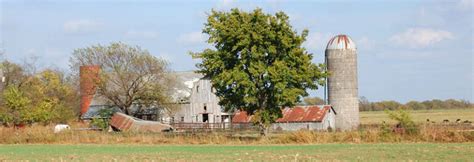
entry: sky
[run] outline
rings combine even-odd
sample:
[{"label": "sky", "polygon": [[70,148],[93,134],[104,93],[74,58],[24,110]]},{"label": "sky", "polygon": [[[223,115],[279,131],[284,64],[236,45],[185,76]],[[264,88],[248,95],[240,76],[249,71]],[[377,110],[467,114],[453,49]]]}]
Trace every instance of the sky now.
[{"label": "sky", "polygon": [[[168,60],[173,71],[196,70],[195,64],[201,60],[191,58],[188,52],[199,52],[211,46],[206,43],[207,36],[201,33],[208,14],[213,9],[221,11],[228,11],[232,8],[239,8],[246,11],[251,11],[256,8],[262,8],[264,12],[271,13],[282,11],[289,15],[291,24],[298,33],[307,28],[310,31],[304,46],[314,56],[313,63],[322,63],[325,47],[329,39],[338,34],[347,34],[355,41],[358,51],[359,96],[364,96],[370,101],[393,100],[400,102],[455,98],[473,101],[474,74],[473,55],[474,38],[473,31],[473,2],[469,0],[399,0],[395,1],[369,0],[365,1],[343,0],[324,1],[320,0],[298,0],[294,1],[280,0],[233,1],[227,0],[216,1],[178,0],[157,1],[145,0],[25,0],[0,0],[0,50],[4,53],[3,58],[19,63],[34,59],[40,68],[56,68],[69,70],[69,58],[73,50],[99,44],[105,45],[119,41],[132,45],[137,45],[158,57]],[[319,90],[311,91],[310,96],[323,97],[322,86]]]}]

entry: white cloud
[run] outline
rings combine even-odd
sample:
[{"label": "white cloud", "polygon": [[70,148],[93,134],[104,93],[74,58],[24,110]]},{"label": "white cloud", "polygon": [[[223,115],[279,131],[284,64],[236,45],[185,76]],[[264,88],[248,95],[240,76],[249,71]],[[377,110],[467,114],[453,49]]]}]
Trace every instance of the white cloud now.
[{"label": "white cloud", "polygon": [[375,42],[367,37],[365,36],[362,37],[356,40],[354,40],[356,45],[357,45],[358,50],[370,50],[374,49],[374,44]]},{"label": "white cloud", "polygon": [[390,41],[399,45],[404,45],[408,46],[412,48],[420,48],[427,47],[445,40],[453,39],[454,37],[452,33],[448,31],[432,29],[428,28],[411,28],[403,32],[394,35],[389,39]]},{"label": "white cloud", "polygon": [[178,37],[177,41],[182,43],[191,44],[206,43],[207,37],[206,35],[201,32],[190,32],[192,33],[187,33],[183,34]]},{"label": "white cloud", "polygon": [[130,30],[125,33],[126,38],[127,37],[132,38],[139,38],[150,39],[154,39],[158,38],[159,35],[158,32],[152,31],[140,31],[134,30]]},{"label": "white cloud", "polygon": [[330,33],[324,33],[317,32],[313,33],[309,33],[309,34],[305,43],[304,44],[305,47],[311,50],[325,50],[327,43],[334,35]]},{"label": "white cloud", "polygon": [[458,5],[457,3],[458,8],[465,11],[467,10],[471,10],[473,7],[474,9],[473,5],[474,5],[472,0],[459,0]]},{"label": "white cloud", "polygon": [[63,27],[65,32],[70,33],[87,33],[99,31],[102,26],[102,23],[96,21],[85,19],[81,19],[79,20],[71,20],[64,23]]}]

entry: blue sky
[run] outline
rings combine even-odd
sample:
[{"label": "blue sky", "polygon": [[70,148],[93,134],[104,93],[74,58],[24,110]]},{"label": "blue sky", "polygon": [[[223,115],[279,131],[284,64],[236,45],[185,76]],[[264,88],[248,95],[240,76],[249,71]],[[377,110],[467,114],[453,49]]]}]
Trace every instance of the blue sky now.
[{"label": "blue sky", "polygon": [[[188,55],[189,51],[197,52],[209,47],[205,42],[207,36],[200,33],[206,20],[206,13],[212,9],[225,10],[236,7],[249,11],[259,7],[270,13],[284,11],[290,16],[291,24],[299,32],[307,28],[310,32],[304,46],[313,54],[315,63],[321,63],[326,43],[332,36],[342,33],[349,35],[355,42],[358,48],[359,88],[359,95],[367,97],[370,101],[391,100],[401,101],[456,98],[474,101],[473,96],[473,60],[473,4],[471,0],[421,1],[412,0],[390,1],[373,0],[367,1],[307,1],[264,0],[256,1],[144,1],[108,0],[100,1],[86,0],[42,1],[0,0],[0,49],[5,53],[3,58],[20,63],[32,57],[36,57],[38,65],[42,68],[50,67],[68,69],[68,59],[73,50],[100,43],[104,44],[120,41],[147,49],[154,55],[169,60],[174,71],[194,70],[198,60],[194,60]],[[322,90],[312,91],[310,95],[322,97]]]}]

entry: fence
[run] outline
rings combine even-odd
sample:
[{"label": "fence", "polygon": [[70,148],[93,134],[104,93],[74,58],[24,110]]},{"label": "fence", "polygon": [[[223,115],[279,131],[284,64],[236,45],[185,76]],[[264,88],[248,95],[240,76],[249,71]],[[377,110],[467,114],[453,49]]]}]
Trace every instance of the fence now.
[{"label": "fence", "polygon": [[250,130],[254,130],[259,128],[251,123],[232,123],[228,122],[222,123],[185,123],[179,122],[181,123],[172,123],[173,128],[179,131],[188,131],[192,132],[201,131],[235,131]]}]

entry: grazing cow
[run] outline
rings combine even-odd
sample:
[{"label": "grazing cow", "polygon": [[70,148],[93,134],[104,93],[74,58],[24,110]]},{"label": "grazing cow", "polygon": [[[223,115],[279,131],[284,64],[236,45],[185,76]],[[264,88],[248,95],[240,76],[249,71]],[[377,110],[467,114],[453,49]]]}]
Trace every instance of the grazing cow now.
[{"label": "grazing cow", "polygon": [[449,123],[449,120],[448,119],[444,119],[443,122],[444,123]]},{"label": "grazing cow", "polygon": [[461,121],[461,119],[458,119],[457,118],[456,123],[460,123]]},{"label": "grazing cow", "polygon": [[55,126],[54,129],[54,133],[58,133],[65,130],[69,130],[70,128],[70,126],[65,124],[59,124]]},{"label": "grazing cow", "polygon": [[430,122],[430,120],[428,119],[426,119],[426,122]]},{"label": "grazing cow", "polygon": [[469,124],[473,123],[472,122],[468,120],[466,120],[462,123]]}]

